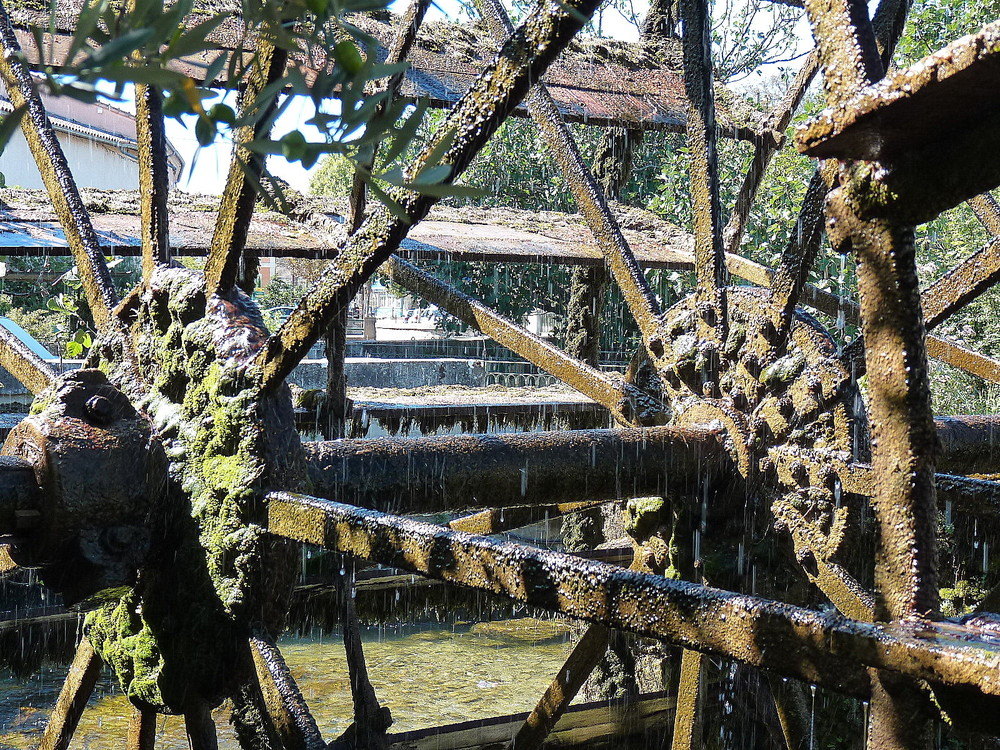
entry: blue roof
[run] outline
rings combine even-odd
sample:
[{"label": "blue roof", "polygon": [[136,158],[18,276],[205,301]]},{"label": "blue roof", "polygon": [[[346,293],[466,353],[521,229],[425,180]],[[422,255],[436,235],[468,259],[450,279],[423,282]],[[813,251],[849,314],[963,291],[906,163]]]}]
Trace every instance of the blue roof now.
[{"label": "blue roof", "polygon": [[4,317],[0,317],[0,324],[16,336],[21,341],[30,348],[32,352],[44,359],[49,360],[54,360],[58,358],[47,350],[44,346],[19,325],[9,318]]}]

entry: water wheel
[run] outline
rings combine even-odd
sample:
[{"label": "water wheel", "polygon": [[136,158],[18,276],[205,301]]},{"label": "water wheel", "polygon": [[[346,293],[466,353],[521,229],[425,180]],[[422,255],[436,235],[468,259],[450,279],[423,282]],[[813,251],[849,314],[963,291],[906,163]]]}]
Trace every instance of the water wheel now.
[{"label": "water wheel", "polygon": [[[697,746],[702,654],[711,654],[870,701],[869,747],[924,747],[932,721],[943,712],[955,726],[995,733],[1000,674],[989,612],[954,623],[940,618],[934,563],[939,499],[973,513],[996,514],[994,482],[934,473],[939,430],[969,427],[932,419],[926,352],[995,380],[1000,367],[924,333],[989,287],[998,276],[995,242],[920,296],[915,270],[912,226],[969,199],[995,231],[999,212],[984,192],[1000,184],[995,104],[975,95],[995,74],[996,24],[907,70],[884,77],[908,4],[884,0],[870,22],[865,3],[849,0],[805,0],[818,45],[772,126],[782,132],[817,67],[822,68],[830,107],[801,134],[799,148],[823,160],[808,192],[795,240],[773,272],[734,255],[762,170],[781,140],[763,138],[727,232],[721,224],[707,2],[684,3],[682,17],[695,225],[695,292],[663,312],[543,87],[530,89],[598,5],[594,0],[541,3],[513,33],[499,6],[485,2],[484,13],[505,41],[500,55],[452,110],[438,140],[456,177],[525,95],[567,175],[643,337],[642,361],[628,381],[581,363],[392,254],[411,225],[426,214],[434,199],[410,194],[401,197],[402,217],[377,207],[363,220],[286,323],[271,334],[238,284],[242,239],[256,193],[244,169],[230,175],[205,273],[171,267],[167,236],[165,151],[157,90],[146,85],[137,92],[141,164],[143,280],[124,300],[116,299],[99,242],[28,71],[11,19],[0,9],[1,74],[14,103],[28,106],[23,128],[64,228],[100,335],[83,370],[60,376],[0,328],[0,362],[37,394],[31,415],[6,440],[0,511],[7,566],[34,566],[48,586],[91,611],[75,660],[42,741],[42,748],[66,748],[103,662],[110,665],[135,710],[129,747],[150,747],[156,713],[183,713],[193,748],[216,746],[210,709],[230,697],[241,742],[248,747],[321,748],[325,743],[273,642],[283,628],[296,543],[306,543],[515,599],[593,623],[514,744],[537,746],[602,653],[611,627],[683,647],[673,747]],[[294,429],[286,377],[367,279],[379,269],[610,409],[621,430],[502,438],[458,437],[396,442],[344,441],[303,447]],[[533,505],[654,494],[664,501],[629,506],[636,545],[632,570],[496,540],[505,514],[488,511],[449,528],[414,522],[405,514],[468,507],[510,508],[506,524]],[[741,562],[708,569],[701,547],[730,545],[746,526],[781,530],[789,559],[833,606],[817,609],[800,586],[755,587]],[[858,259],[859,303],[831,299],[806,284],[824,222],[834,247]],[[842,352],[801,304],[855,315],[864,338]],[[264,49],[254,86],[263,86],[281,57]],[[371,732],[341,738],[345,744],[365,744],[386,727],[371,715]],[[875,558],[851,553],[868,533]],[[730,285],[730,271],[757,283],[757,289]],[[775,601],[782,591],[798,592],[799,602]],[[694,542],[673,550],[669,533]],[[855,384],[867,371],[866,402]]]}]

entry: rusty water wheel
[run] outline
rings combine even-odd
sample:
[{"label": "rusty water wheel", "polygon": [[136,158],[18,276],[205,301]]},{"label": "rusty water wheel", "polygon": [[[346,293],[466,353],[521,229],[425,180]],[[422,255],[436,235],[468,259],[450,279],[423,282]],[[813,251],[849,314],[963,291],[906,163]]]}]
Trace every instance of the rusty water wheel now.
[{"label": "rusty water wheel", "polygon": [[[995,281],[994,262],[961,269],[921,307],[912,242],[920,204],[932,214],[1000,183],[1000,169],[983,156],[968,181],[941,181],[951,192],[921,192],[913,175],[940,163],[916,164],[913,149],[863,152],[892,138],[851,135],[852,96],[894,107],[915,84],[902,79],[888,92],[866,88],[883,76],[877,43],[891,49],[907,4],[883,0],[873,27],[860,0],[806,0],[820,49],[806,71],[823,64],[833,116],[810,131],[803,147],[845,162],[819,171],[807,195],[796,237],[773,273],[725,251],[719,201],[708,9],[704,0],[682,4],[692,170],[697,288],[691,297],[664,313],[543,87],[534,88],[530,108],[557,154],[642,335],[653,376],[646,390],[574,359],[392,254],[412,224],[424,218],[434,199],[402,195],[398,212],[373,208],[287,322],[270,335],[237,284],[255,189],[246,174],[263,166],[252,158],[230,173],[205,274],[170,267],[162,112],[155,87],[139,86],[137,121],[141,155],[143,284],[119,302],[96,235],[24,61],[11,21],[0,5],[0,72],[15,103],[29,108],[22,126],[66,232],[100,336],[84,371],[60,376],[0,328],[0,361],[38,395],[32,415],[6,443],[0,509],[5,561],[38,567],[46,583],[91,611],[77,655],[40,745],[46,750],[67,747],[102,664],[109,664],[134,707],[130,747],[151,747],[156,712],[184,713],[193,748],[216,746],[210,708],[229,697],[244,747],[323,748],[324,741],[273,643],[281,628],[291,578],[289,538],[514,599],[594,623],[514,740],[518,749],[538,746],[605,651],[610,627],[683,646],[673,747],[698,747],[704,652],[871,701],[870,747],[921,747],[934,716],[926,685],[958,725],[991,730],[1000,683],[988,612],[966,623],[940,623],[935,574],[935,483],[970,503],[998,497],[995,483],[936,477],[924,334]],[[782,529],[803,574],[840,614],[742,593],[738,576],[721,581],[736,591],[723,591],[663,576],[670,523],[656,502],[634,510],[637,546],[633,571],[488,538],[504,528],[503,512],[444,529],[385,511],[438,512],[440,464],[424,487],[400,487],[393,504],[363,509],[342,503],[345,484],[315,482],[312,497],[300,494],[305,467],[284,379],[368,278],[379,269],[610,409],[624,435],[569,435],[558,445],[590,454],[598,443],[652,455],[666,445],[685,461],[662,462],[660,478],[681,472],[700,490],[704,463],[728,473],[744,496],[760,492],[769,502],[766,524]],[[459,174],[595,9],[596,1],[539,4],[458,104],[421,159],[440,150]],[[858,316],[867,351],[838,353],[820,327],[795,307],[824,298],[806,285],[825,216],[832,244],[860,260]],[[841,495],[870,500],[877,534],[873,584],[865,587],[839,556],[851,519]],[[524,482],[475,487],[476,498],[493,509],[527,504]],[[485,459],[520,473],[525,457],[514,441],[472,441]],[[264,42],[247,90],[259,90],[284,67],[285,58]],[[867,365],[871,458],[857,437],[864,424],[851,376]],[[948,57],[973,71],[996,47],[975,41]],[[588,500],[590,473],[555,474],[562,490]],[[773,695],[789,747],[802,732],[777,688]],[[783,131],[810,78],[808,73],[772,124]],[[449,441],[406,442],[406,451],[448,456]],[[731,265],[769,291],[732,287],[726,269]],[[495,2],[483,11],[504,38],[510,26]],[[703,499],[698,491],[667,498],[688,513]],[[376,448],[363,441],[344,444],[360,462]],[[765,164],[778,140],[761,137],[756,147]],[[696,556],[690,555],[678,573],[696,579]],[[883,159],[885,170],[857,164],[857,159]],[[722,460],[712,451],[722,437],[730,454]],[[750,173],[743,191],[752,199],[756,187]]]},{"label": "rusty water wheel", "polygon": [[38,568],[43,583],[62,593],[67,603],[90,609],[85,627],[89,648],[113,669],[127,698],[140,710],[183,714],[195,724],[227,697],[234,697],[236,726],[241,733],[264,731],[252,714],[266,714],[255,668],[260,643],[268,644],[281,632],[297,558],[292,544],[268,535],[264,487],[301,486],[305,468],[287,387],[264,394],[254,359],[267,336],[258,310],[239,289],[206,298],[203,273],[159,266],[136,296],[125,320],[126,343],[114,335],[94,346],[87,368],[65,375],[38,396],[31,413],[8,437],[3,453],[23,459],[34,468],[40,490],[42,523],[9,551],[14,563]]}]

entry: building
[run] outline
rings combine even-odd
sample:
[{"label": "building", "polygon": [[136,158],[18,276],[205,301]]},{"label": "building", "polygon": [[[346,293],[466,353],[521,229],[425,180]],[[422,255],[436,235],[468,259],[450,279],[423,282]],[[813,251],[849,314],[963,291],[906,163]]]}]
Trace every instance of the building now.
[{"label": "building", "polygon": [[[47,111],[79,186],[100,189],[136,189],[138,185],[138,155],[135,118],[132,114],[104,103],[86,103],[66,96],[54,97],[43,93],[42,97]],[[0,156],[0,172],[3,176],[3,184],[11,187],[42,188],[43,184],[32,155],[22,133],[18,129]],[[184,168],[184,161],[168,141],[168,161],[171,187],[176,184]],[[0,85],[0,113],[9,113],[13,108]]]}]

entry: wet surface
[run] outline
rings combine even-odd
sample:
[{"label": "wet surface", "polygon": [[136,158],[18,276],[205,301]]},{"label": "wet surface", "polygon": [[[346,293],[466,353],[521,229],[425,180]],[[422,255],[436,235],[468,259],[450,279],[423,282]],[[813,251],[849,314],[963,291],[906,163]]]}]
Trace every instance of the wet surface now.
[{"label": "wet surface", "polygon": [[[561,622],[531,620],[428,627],[409,631],[369,629],[364,632],[365,649],[372,680],[381,702],[391,708],[395,721],[390,733],[530,710],[570,651],[567,629]],[[343,645],[339,637],[284,639],[280,647],[327,742],[337,737],[350,724],[351,700]],[[0,676],[0,748],[35,748],[60,688],[66,667],[46,669],[28,681],[14,681],[7,675]],[[129,717],[128,703],[105,670],[77,731],[70,750],[117,750],[124,745]],[[157,724],[157,749],[188,748],[181,716],[160,717]],[[221,749],[239,748],[228,720],[228,703],[214,713],[219,728]]]}]

